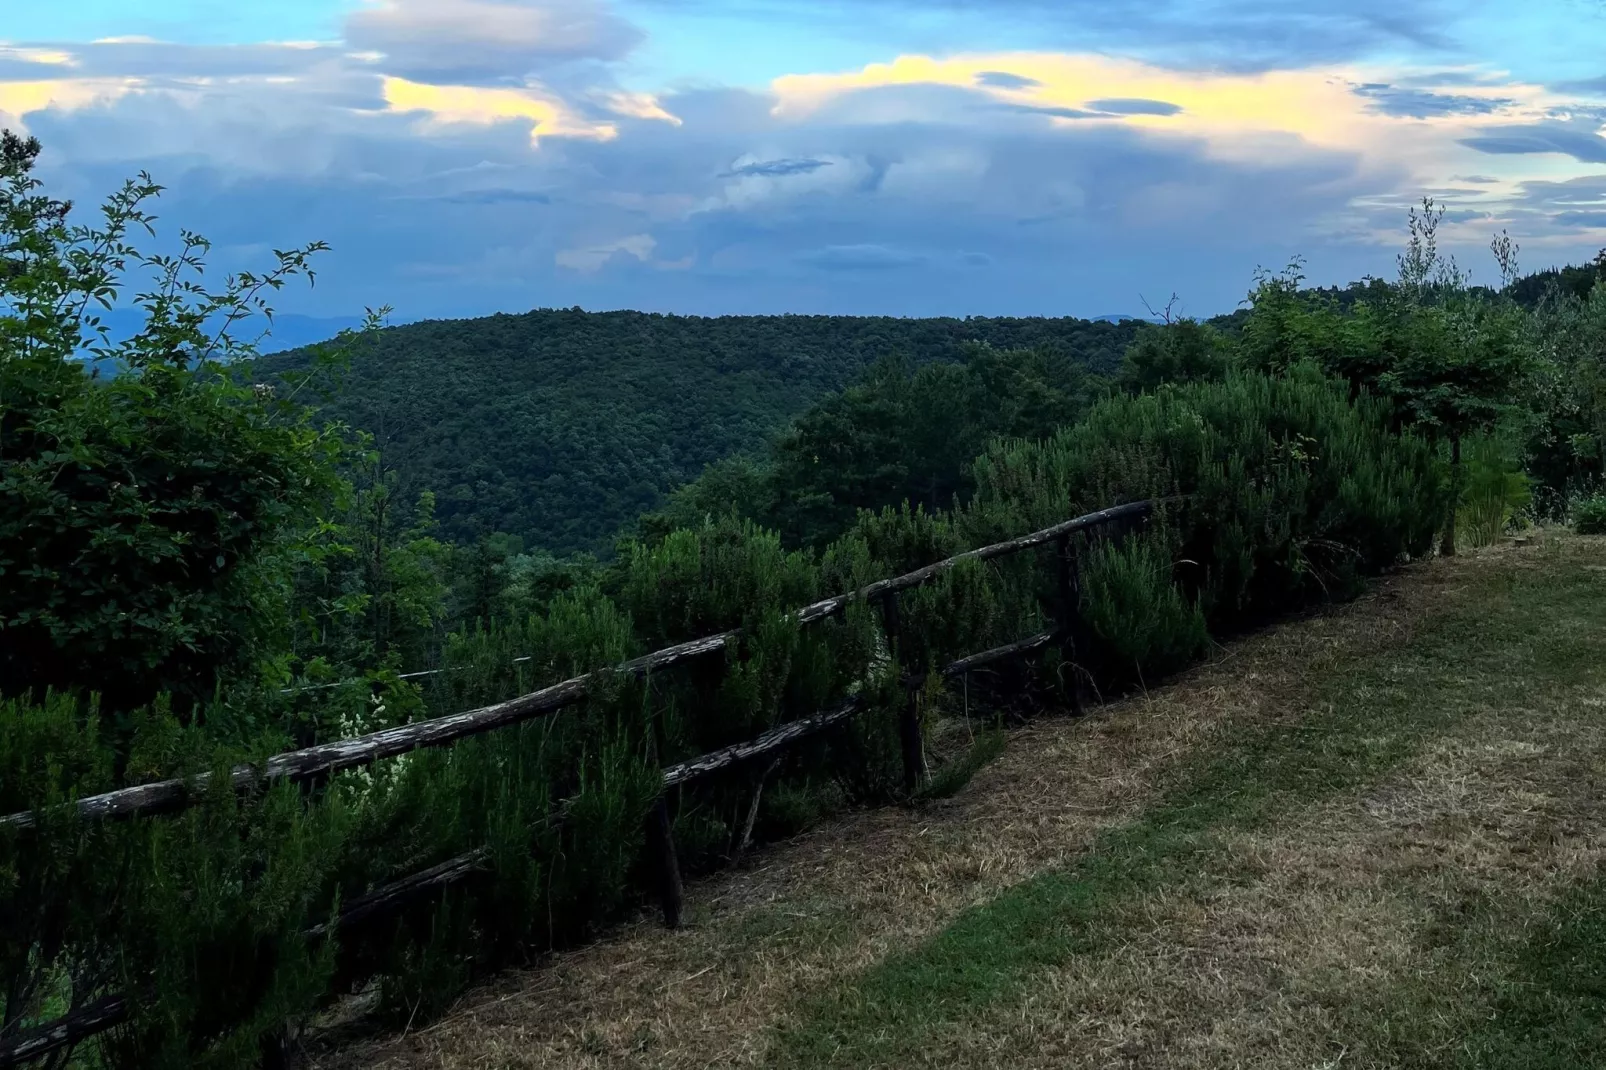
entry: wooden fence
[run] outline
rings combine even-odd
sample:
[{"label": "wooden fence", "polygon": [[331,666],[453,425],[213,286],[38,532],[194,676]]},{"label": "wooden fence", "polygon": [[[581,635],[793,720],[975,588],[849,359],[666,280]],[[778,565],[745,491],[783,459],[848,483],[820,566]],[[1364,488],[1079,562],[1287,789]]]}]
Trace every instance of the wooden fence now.
[{"label": "wooden fence", "polygon": [[[793,616],[802,625],[834,616],[856,601],[878,601],[890,648],[901,656],[898,593],[922,585],[965,561],[994,559],[1052,543],[1057,548],[1059,620],[1055,628],[1003,646],[965,656],[939,670],[945,678],[959,677],[985,665],[1025,654],[1058,641],[1068,643],[1073,655],[1087,644],[1086,624],[1080,612],[1080,569],[1072,539],[1079,532],[1122,535],[1151,516],[1155,502],[1140,501],[1093,512],[1017,538],[958,554],[920,569],[800,608]],[[584,699],[596,674],[569,679],[500,703],[272,756],[258,765],[239,765],[228,774],[232,788],[243,793],[283,781],[307,783],[421,748],[444,746],[473,735],[554,712]],[[861,712],[863,700],[852,696],[832,708],[782,724],[751,739],[663,769],[663,791],[789,747]],[[0,1041],[0,1069],[45,1057],[128,1020],[132,994],[105,996],[51,1022]],[[484,868],[489,856],[482,848],[401,878],[350,900],[336,916],[307,930],[309,935],[324,935],[431,894]],[[210,785],[211,773],[188,778],[158,781],[83,798],[72,804],[81,820],[102,820],[179,811],[200,800]],[[657,874],[658,894],[666,925],[677,928],[682,917],[683,889],[666,799],[662,791],[647,818],[646,841]],[[925,777],[918,675],[906,662],[902,667],[907,696],[898,720],[905,786],[912,794]],[[640,678],[685,661],[724,650],[740,634],[735,630],[671,646],[622,663],[612,671]],[[26,834],[39,827],[35,812],[0,817],[0,827]],[[1072,713],[1082,712],[1082,684],[1079,678],[1071,689]]]}]

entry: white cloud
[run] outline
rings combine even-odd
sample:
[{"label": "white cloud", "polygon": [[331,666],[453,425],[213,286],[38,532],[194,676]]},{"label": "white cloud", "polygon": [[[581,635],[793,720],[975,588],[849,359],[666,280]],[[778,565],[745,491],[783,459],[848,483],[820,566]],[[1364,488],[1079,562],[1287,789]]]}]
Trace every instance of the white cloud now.
[{"label": "white cloud", "polygon": [[599,270],[618,254],[627,254],[642,262],[649,261],[657,244],[654,238],[647,234],[634,234],[609,243],[581,248],[562,249],[555,254],[554,261],[558,266],[585,273],[593,273]]}]

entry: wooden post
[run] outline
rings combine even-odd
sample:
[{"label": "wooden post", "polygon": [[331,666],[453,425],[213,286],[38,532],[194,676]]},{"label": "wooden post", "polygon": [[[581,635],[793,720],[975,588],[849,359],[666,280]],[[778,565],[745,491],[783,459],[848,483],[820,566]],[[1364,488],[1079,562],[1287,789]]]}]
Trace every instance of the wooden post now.
[{"label": "wooden post", "polygon": [[739,862],[750,845],[753,831],[761,802],[763,790],[768,779],[782,763],[783,755],[777,754],[753,779],[753,791],[733,856],[733,862]]},{"label": "wooden post", "polygon": [[[911,797],[918,791],[926,776],[918,685],[908,683],[900,723],[901,748],[904,770],[905,790]],[[907,676],[912,669],[904,655],[896,591],[890,591],[882,596],[882,608],[886,634],[901,677]]]},{"label": "wooden post", "polygon": [[1071,655],[1072,684],[1070,694],[1071,712],[1078,717],[1085,712],[1083,697],[1083,676],[1078,660],[1083,652],[1082,616],[1080,609],[1080,582],[1078,562],[1071,541],[1072,537],[1068,532],[1056,541],[1058,564],[1060,607],[1061,614],[1060,626]]},{"label": "wooden post", "polygon": [[649,814],[646,823],[646,835],[648,847],[653,854],[665,924],[670,929],[680,928],[683,902],[683,888],[666,798],[661,794]]}]

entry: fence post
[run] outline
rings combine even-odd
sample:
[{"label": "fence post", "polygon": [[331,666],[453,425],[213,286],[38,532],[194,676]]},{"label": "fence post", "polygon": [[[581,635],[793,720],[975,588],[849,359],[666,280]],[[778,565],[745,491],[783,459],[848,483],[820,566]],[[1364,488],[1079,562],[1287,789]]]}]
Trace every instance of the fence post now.
[{"label": "fence post", "polygon": [[1071,714],[1079,716],[1085,712],[1083,672],[1078,660],[1084,652],[1083,622],[1080,607],[1080,568],[1073,546],[1071,533],[1067,532],[1056,541],[1057,551],[1061,618],[1060,626],[1071,652],[1072,685],[1070,692]]},{"label": "fence post", "polygon": [[646,823],[646,836],[648,847],[653,854],[665,924],[668,929],[680,928],[683,902],[683,886],[665,794],[660,794],[648,815]]},{"label": "fence post", "polygon": [[882,611],[887,639],[898,667],[899,678],[904,681],[905,699],[900,719],[900,734],[905,790],[911,797],[917,792],[926,775],[918,687],[906,679],[911,669],[904,652],[896,591],[890,591],[882,596]]}]

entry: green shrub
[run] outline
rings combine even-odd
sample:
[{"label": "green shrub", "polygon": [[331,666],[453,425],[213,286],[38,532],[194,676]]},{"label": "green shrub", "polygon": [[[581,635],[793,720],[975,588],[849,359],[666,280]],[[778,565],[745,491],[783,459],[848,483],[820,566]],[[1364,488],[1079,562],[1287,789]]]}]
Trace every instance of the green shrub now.
[{"label": "green shrub", "polygon": [[1573,522],[1575,530],[1582,534],[1606,534],[1606,494],[1598,494],[1575,504],[1573,511]]},{"label": "green shrub", "polygon": [[1056,520],[1122,501],[1169,497],[1154,526],[1173,564],[1173,578],[1213,630],[1233,629],[1318,598],[1352,592],[1358,579],[1428,550],[1445,500],[1433,453],[1423,441],[1389,432],[1387,409],[1363,396],[1351,404],[1345,385],[1298,365],[1282,378],[1235,372],[1219,383],[1194,383],[1102,402],[1080,423],[1041,443],[999,442],[976,462],[978,493],[962,524],[982,539],[1048,525]]},{"label": "green shrub", "polygon": [[1463,445],[1463,476],[1458,511],[1457,529],[1462,543],[1473,548],[1494,543],[1530,503],[1532,498],[1528,477],[1523,473],[1517,449],[1505,439],[1490,435],[1470,440]]}]

